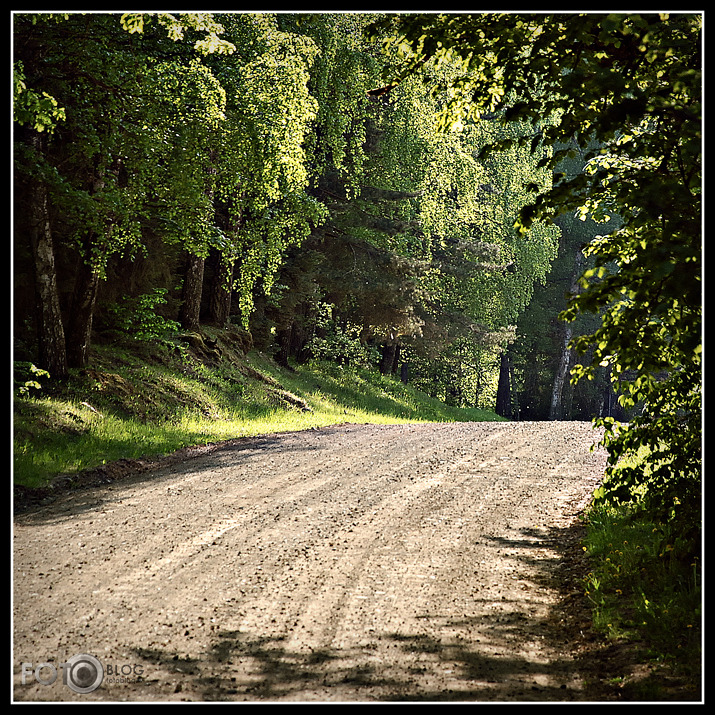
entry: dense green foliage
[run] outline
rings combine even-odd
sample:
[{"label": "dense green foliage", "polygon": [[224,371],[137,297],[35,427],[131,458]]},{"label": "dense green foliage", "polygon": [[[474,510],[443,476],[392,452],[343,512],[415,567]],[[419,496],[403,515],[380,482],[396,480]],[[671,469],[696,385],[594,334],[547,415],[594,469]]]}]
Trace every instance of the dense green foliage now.
[{"label": "dense green foliage", "polygon": [[[59,378],[91,365],[91,344],[131,331],[138,340],[161,340],[180,329],[241,326],[257,349],[272,353],[283,366],[315,357],[380,367],[453,404],[495,406],[502,415],[549,418],[602,415],[612,463],[602,497],[614,502],[644,501],[664,519],[677,518],[686,530],[698,522],[700,461],[701,299],[700,277],[701,17],[688,14],[441,15],[291,14],[16,14],[14,21],[15,215],[15,356],[26,376],[28,363]],[[645,448],[649,468],[632,468],[620,457]],[[573,348],[586,358],[574,367]],[[566,386],[568,371],[580,385]]]},{"label": "dense green foliage", "polygon": [[[575,378],[593,378],[597,367],[608,367],[624,408],[640,407],[627,426],[609,418],[603,420],[612,465],[602,497],[614,503],[645,502],[650,512],[665,520],[675,519],[696,541],[700,502],[701,431],[701,147],[702,17],[694,14],[604,14],[524,15],[495,13],[482,15],[413,15],[389,17],[376,27],[393,30],[389,45],[403,54],[403,66],[391,76],[397,84],[428,62],[462,63],[463,74],[445,83],[453,95],[443,114],[444,126],[504,109],[506,118],[533,122],[551,120],[533,134],[532,149],[542,144],[559,148],[543,161],[556,170],[560,161],[582,150],[586,170],[558,176],[552,187],[522,209],[518,227],[525,231],[535,219],[569,212],[601,221],[616,215],[617,226],[590,240],[583,251],[594,262],[583,273],[562,318],[570,322],[583,313],[598,314],[598,326],[571,342],[580,353],[588,353],[589,361],[572,369]],[[642,449],[648,450],[647,469],[617,464],[621,458]]]},{"label": "dense green foliage", "polygon": [[552,150],[510,146],[481,160],[478,155],[492,142],[533,134],[532,122],[482,121],[451,132],[437,132],[437,117],[446,100],[428,91],[432,78],[454,76],[454,66],[434,67],[428,83],[416,77],[387,92],[377,89],[382,70],[396,60],[367,38],[364,30],[376,16],[343,14],[19,14],[14,15],[15,105],[15,357],[47,369],[55,379],[91,364],[91,345],[131,329],[137,339],[162,338],[178,325],[184,330],[239,325],[250,332],[255,348],[274,354],[282,365],[315,357],[372,365],[387,373],[398,372],[432,394],[455,404],[493,406],[499,353],[514,336],[514,325],[556,256],[559,228],[537,220],[521,234],[512,226],[536,192],[551,188],[551,172],[543,163]]}]

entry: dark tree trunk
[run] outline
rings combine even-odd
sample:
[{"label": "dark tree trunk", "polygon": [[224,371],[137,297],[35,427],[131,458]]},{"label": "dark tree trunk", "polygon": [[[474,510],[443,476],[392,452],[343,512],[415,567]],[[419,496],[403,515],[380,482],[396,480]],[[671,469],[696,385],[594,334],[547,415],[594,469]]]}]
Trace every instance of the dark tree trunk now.
[{"label": "dark tree trunk", "polygon": [[187,258],[182,297],[183,301],[180,310],[179,320],[183,328],[187,330],[198,330],[200,321],[200,315],[205,259],[188,253]]},{"label": "dark tree trunk", "polygon": [[498,415],[509,418],[512,416],[510,380],[510,362],[508,354],[505,351],[501,356],[499,377],[496,400],[496,406],[495,410]]},{"label": "dark tree trunk", "polygon": [[[29,191],[29,216],[30,238],[34,267],[40,366],[48,371],[52,377],[61,378],[68,374],[65,334],[61,315],[57,282],[54,249],[48,207],[48,200],[46,188],[41,182],[34,180]],[[41,136],[33,130],[30,140],[36,151],[41,154],[44,148]]]},{"label": "dark tree trunk", "polygon": [[278,365],[286,368],[290,367],[288,360],[289,359],[292,340],[293,327],[292,322],[288,327],[278,331],[277,334],[277,340],[279,348],[274,358]]},{"label": "dark tree trunk", "polygon": [[[83,367],[88,364],[91,342],[93,319],[100,278],[100,274],[96,267],[90,263],[88,258],[81,263],[76,279],[67,336],[67,346],[68,362],[71,367]],[[104,189],[105,183],[102,172],[97,166],[89,177],[92,195],[96,194]],[[85,240],[84,246],[86,256],[91,256],[93,247],[100,245],[97,234],[91,233]]]},{"label": "dark tree trunk", "polygon": [[99,272],[82,260],[76,280],[67,335],[67,354],[70,367],[84,367],[88,364],[94,311],[99,283]]},{"label": "dark tree trunk", "polygon": [[382,375],[391,374],[394,370],[395,358],[397,350],[397,345],[389,343],[382,346],[382,355],[380,365],[380,371]]},{"label": "dark tree trunk", "polygon": [[[232,289],[236,258],[234,245],[229,245],[222,250],[216,249],[214,257],[214,267],[213,278],[210,288],[208,312],[208,319],[210,323],[220,328],[226,328],[230,320],[232,301]],[[229,236],[235,236],[240,229],[243,221],[241,216],[233,217],[226,206],[220,206],[216,208],[215,217],[216,224]]]},{"label": "dark tree trunk", "polygon": [[572,336],[572,329],[571,324],[565,324],[562,337],[559,364],[556,371],[552,392],[549,415],[549,420],[555,421],[563,418],[562,401],[562,394],[564,385],[570,364],[571,352],[569,348],[569,344]]},{"label": "dark tree trunk", "polygon": [[233,277],[233,263],[226,260],[220,254],[217,258],[216,265],[209,298],[209,322],[219,328],[225,328],[229,322],[231,306],[231,288]]},{"label": "dark tree trunk", "polygon": [[407,384],[409,377],[409,372],[408,363],[402,362],[400,369],[400,378],[402,383]]},{"label": "dark tree trunk", "polygon": [[399,362],[401,358],[401,347],[398,343],[395,347],[395,351],[391,371],[392,374],[397,374],[399,370]]}]

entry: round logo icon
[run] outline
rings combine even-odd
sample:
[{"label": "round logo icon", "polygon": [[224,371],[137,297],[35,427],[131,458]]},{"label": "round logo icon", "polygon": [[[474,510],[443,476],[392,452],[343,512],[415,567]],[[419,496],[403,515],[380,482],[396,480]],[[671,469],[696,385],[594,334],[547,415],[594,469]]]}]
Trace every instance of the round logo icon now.
[{"label": "round logo icon", "polygon": [[66,671],[67,685],[74,691],[78,693],[89,693],[95,690],[102,683],[104,676],[104,669],[98,659],[90,655],[84,654],[78,654],[68,659],[66,665]]}]

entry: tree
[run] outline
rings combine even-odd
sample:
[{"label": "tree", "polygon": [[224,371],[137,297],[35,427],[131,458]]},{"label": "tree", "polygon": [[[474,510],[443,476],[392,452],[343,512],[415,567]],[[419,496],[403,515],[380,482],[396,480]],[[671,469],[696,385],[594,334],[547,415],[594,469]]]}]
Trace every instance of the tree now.
[{"label": "tree", "polygon": [[[549,186],[551,176],[537,164],[541,156],[515,144],[480,160],[483,148],[508,136],[518,137],[534,131],[527,123],[486,121],[479,124],[467,122],[460,130],[437,133],[434,115],[440,105],[439,100],[426,106],[432,117],[431,125],[433,138],[419,164],[428,167],[421,189],[418,220],[423,232],[429,236],[429,257],[432,268],[429,285],[434,294],[429,306],[433,321],[441,328],[439,359],[451,367],[450,383],[455,387],[449,399],[464,404],[481,391],[480,400],[487,402],[485,367],[490,362],[493,371],[499,371],[499,354],[513,338],[517,319],[529,302],[535,286],[543,281],[556,252],[559,229],[537,221],[522,235],[512,228],[521,208],[531,200],[530,186]],[[498,395],[490,391],[491,406]],[[418,369],[414,374],[419,381],[422,370]]]},{"label": "tree", "polygon": [[[28,161],[31,167],[22,178],[20,185],[27,193],[27,229],[31,251],[38,321],[39,362],[53,376],[59,378],[65,377],[67,373],[66,341],[62,320],[56,274],[55,251],[48,202],[48,167],[46,163],[47,136],[53,132],[57,123],[65,119],[64,110],[58,106],[56,99],[44,91],[39,92],[27,87],[24,63],[19,59],[14,65],[14,119],[23,135],[20,146],[24,149],[25,157],[15,156],[18,161]],[[28,43],[37,56],[42,57],[41,51]]]},{"label": "tree", "polygon": [[[383,371],[395,372],[411,361],[410,377],[439,394],[449,384],[458,383],[448,396],[450,400],[474,399],[482,384],[487,356],[494,364],[498,347],[506,342],[516,317],[528,301],[535,282],[542,280],[555,252],[557,230],[538,223],[523,237],[512,229],[520,207],[531,197],[523,184],[550,181],[550,175],[527,150],[514,148],[480,163],[476,154],[495,136],[533,131],[525,125],[474,125],[460,132],[436,133],[435,116],[442,100],[431,96],[422,80],[405,81],[391,91],[375,92],[379,68],[374,50],[360,35],[370,17],[281,15],[280,27],[309,35],[321,49],[308,84],[319,105],[315,127],[307,143],[313,196],[327,209],[327,218],[290,256],[276,280],[276,299],[261,300],[261,313],[252,325],[261,345],[269,339],[269,322],[275,331],[279,359],[285,363],[289,356],[304,358],[311,343],[323,355],[335,355],[339,345],[352,353],[356,339],[364,349],[377,348],[383,357],[377,364]],[[450,376],[432,370],[436,356],[451,369]],[[324,303],[333,322],[329,326],[321,316]]]},{"label": "tree", "polygon": [[[18,204],[32,198],[35,210],[24,215],[39,215],[42,207],[34,187],[47,193],[47,231],[32,236],[52,236],[73,280],[71,298],[63,297],[64,326],[56,309],[56,323],[67,333],[66,352],[70,367],[87,364],[99,288],[107,282],[107,266],[148,256],[160,263],[182,257],[179,316],[185,328],[196,329],[202,318],[206,259],[210,257],[212,321],[225,325],[231,313],[231,292],[238,292],[237,308],[247,322],[258,283],[268,293],[288,246],[305,238],[313,224],[322,220],[322,209],[306,191],[308,174],[303,143],[317,107],[306,86],[316,47],[307,38],[278,31],[274,15],[134,14],[18,16],[15,21],[16,73],[16,120],[19,126],[58,127],[40,155],[25,133],[17,132]],[[32,233],[19,221],[17,239]],[[49,313],[53,302],[44,297],[40,304]],[[45,331],[50,338],[59,332]],[[42,173],[42,182],[32,182]]]},{"label": "tree", "polygon": [[[511,350],[522,416],[526,419],[587,419],[604,414],[600,406],[601,397],[605,390],[606,370],[599,367],[593,381],[583,381],[575,385],[569,384],[569,372],[574,363],[575,353],[570,343],[573,336],[583,334],[596,328],[598,317],[581,315],[573,322],[566,323],[558,320],[558,315],[566,308],[568,297],[579,292],[578,280],[586,268],[591,266],[582,250],[594,237],[609,229],[609,225],[596,223],[591,217],[583,221],[571,212],[556,217],[554,221],[560,231],[558,253],[543,284],[536,287],[531,301],[517,321],[516,338]],[[584,170],[580,147],[574,144],[575,156],[561,161],[558,171],[571,175]],[[613,217],[611,226],[615,226],[617,218]]]},{"label": "tree", "polygon": [[[220,243],[215,243],[225,281],[236,273],[232,286],[238,294],[238,308],[243,326],[248,326],[257,292],[271,293],[281,266],[291,247],[302,242],[314,226],[324,221],[324,210],[308,192],[311,177],[306,147],[318,106],[308,87],[318,48],[310,38],[282,27],[278,15],[217,15],[229,40],[238,48],[230,64],[217,57],[211,64],[227,95],[226,121],[220,143],[221,157],[217,195],[218,209],[217,224],[223,226]],[[225,282],[215,287],[225,294],[228,286]]]},{"label": "tree", "polygon": [[[150,221],[161,221],[166,235],[179,240],[205,242],[205,210],[210,189],[202,170],[208,138],[221,114],[221,90],[193,55],[178,61],[176,43],[189,28],[201,36],[196,44],[203,52],[227,46],[210,38],[217,28],[206,15],[187,17],[183,23],[168,15],[159,16],[159,32],[139,37],[128,34],[145,28],[139,17],[104,15],[29,15],[15,15],[14,35],[16,70],[23,72],[23,82],[15,86],[16,125],[24,127],[34,122],[34,131],[47,126],[51,107],[61,108],[63,114],[38,154],[36,141],[25,142],[22,130],[16,133],[16,163],[19,188],[41,176],[42,191],[51,210],[45,211],[45,236],[50,235],[78,259],[71,299],[65,323],[66,349],[55,337],[54,354],[65,350],[69,367],[81,367],[87,363],[98,289],[111,256],[122,253],[134,255],[143,249],[143,230]],[[16,193],[17,206],[29,201],[29,216],[42,213],[43,197],[33,189]],[[46,273],[55,269],[46,258],[41,266],[46,284],[57,280]],[[47,313],[53,301],[41,296],[41,304]],[[57,324],[51,332],[59,336]],[[25,230],[20,222],[19,235]]]},{"label": "tree", "polygon": [[[550,119],[533,144],[563,145],[543,162],[553,169],[568,152],[571,139],[583,148],[596,141],[585,153],[587,172],[571,177],[561,177],[522,211],[518,225],[524,231],[534,219],[579,210],[598,218],[617,214],[621,222],[617,229],[590,242],[586,252],[596,264],[581,276],[579,291],[562,315],[567,321],[586,311],[603,315],[598,329],[573,341],[574,348],[591,356],[590,364],[574,368],[575,379],[592,377],[597,366],[607,366],[623,394],[619,399],[626,408],[642,401],[645,410],[627,425],[603,419],[611,464],[605,490],[610,499],[627,502],[635,498],[636,486],[649,486],[647,504],[659,517],[676,519],[686,532],[696,524],[699,505],[701,393],[701,236],[700,232],[701,156],[701,15],[660,13],[641,15],[416,15],[393,17],[382,23],[394,29],[392,44],[404,49],[405,64],[395,81],[414,72],[417,65],[459,57],[466,72],[452,84],[452,99],[443,116],[445,124],[463,119],[465,112],[478,117],[504,105],[506,118]],[[618,458],[641,447],[649,452],[649,470],[618,469]]]},{"label": "tree", "polygon": [[[41,176],[37,176],[31,181],[28,191],[28,230],[31,249],[38,316],[39,363],[55,378],[62,378],[68,374],[65,334],[60,307],[56,276],[55,253],[49,210],[46,184]],[[28,143],[37,158],[41,159],[44,155],[44,137],[35,129],[30,129]]]}]

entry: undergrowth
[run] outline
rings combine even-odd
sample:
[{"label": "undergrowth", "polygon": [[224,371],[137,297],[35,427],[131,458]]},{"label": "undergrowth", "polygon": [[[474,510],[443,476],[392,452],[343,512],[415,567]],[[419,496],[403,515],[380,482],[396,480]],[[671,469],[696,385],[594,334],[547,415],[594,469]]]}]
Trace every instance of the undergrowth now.
[{"label": "undergrowth", "polygon": [[[587,533],[583,547],[589,557],[590,571],[584,581],[586,594],[593,607],[594,628],[610,641],[624,641],[637,644],[645,661],[656,667],[663,666],[681,682],[681,690],[696,692],[700,687],[702,647],[702,580],[700,544],[684,537],[674,524],[655,520],[644,506],[644,500],[637,495],[629,504],[600,503],[589,510],[587,517]],[[633,693],[634,697],[653,699],[665,685],[656,678],[648,678],[640,687],[649,692]]]}]

